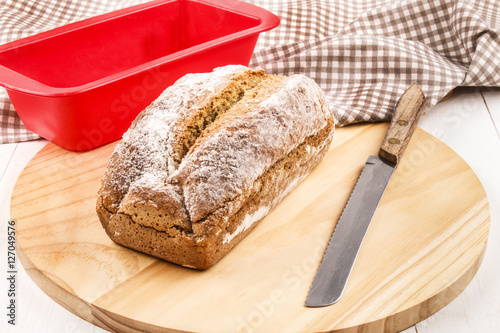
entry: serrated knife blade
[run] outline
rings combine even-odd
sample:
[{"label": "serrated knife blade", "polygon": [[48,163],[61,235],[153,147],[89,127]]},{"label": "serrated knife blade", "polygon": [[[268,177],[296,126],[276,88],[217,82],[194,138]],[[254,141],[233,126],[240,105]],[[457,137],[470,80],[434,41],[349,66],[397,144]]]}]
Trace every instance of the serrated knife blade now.
[{"label": "serrated knife blade", "polygon": [[338,301],[342,294],[358,253],[361,244],[377,207],[395,168],[395,164],[386,161],[376,155],[371,155],[368,159],[339,220],[333,234],[306,301],[306,306],[315,307],[330,305]]},{"label": "serrated knife blade", "polygon": [[396,107],[389,129],[378,154],[369,156],[333,233],[321,263],[308,294],[305,305],[309,307],[320,307],[330,305],[336,302],[341,298],[367,230],[394,171],[416,127],[419,118],[425,108],[425,99],[422,91],[417,84],[413,84],[401,97]]}]

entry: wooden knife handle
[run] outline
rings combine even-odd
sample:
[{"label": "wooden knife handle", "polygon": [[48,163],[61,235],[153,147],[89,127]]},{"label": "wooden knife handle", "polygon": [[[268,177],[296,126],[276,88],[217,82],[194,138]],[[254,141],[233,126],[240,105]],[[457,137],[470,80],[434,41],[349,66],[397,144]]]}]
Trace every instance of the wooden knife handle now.
[{"label": "wooden knife handle", "polygon": [[418,84],[413,83],[401,97],[394,112],[389,129],[379,151],[379,155],[383,158],[391,162],[396,164],[400,161],[405,150],[416,127],[419,119],[425,108],[426,103],[424,94]]}]

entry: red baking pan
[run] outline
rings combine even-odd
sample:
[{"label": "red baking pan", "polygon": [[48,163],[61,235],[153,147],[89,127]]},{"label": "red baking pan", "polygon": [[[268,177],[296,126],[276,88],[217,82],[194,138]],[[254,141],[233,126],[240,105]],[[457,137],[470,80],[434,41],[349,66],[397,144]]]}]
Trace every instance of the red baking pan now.
[{"label": "red baking pan", "polygon": [[5,87],[13,104],[26,127],[30,130],[66,149],[79,151],[92,149],[120,138],[140,111],[150,104],[165,89],[183,75],[195,72],[207,72],[217,67],[232,64],[248,65],[260,33],[275,28],[279,23],[279,18],[268,11],[250,4],[234,0],[158,0],[112,12],[77,22],[0,46],[0,85]]}]

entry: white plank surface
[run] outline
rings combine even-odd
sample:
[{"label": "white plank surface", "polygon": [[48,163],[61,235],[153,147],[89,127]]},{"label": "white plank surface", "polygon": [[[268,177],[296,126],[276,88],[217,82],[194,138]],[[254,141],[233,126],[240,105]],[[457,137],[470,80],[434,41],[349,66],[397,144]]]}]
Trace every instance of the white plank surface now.
[{"label": "white plank surface", "polygon": [[[500,172],[500,139],[498,131],[500,127],[500,89],[469,88],[457,90],[452,98],[438,105],[422,117],[419,125],[454,149],[474,170],[483,184],[489,198],[492,218],[490,236],[487,251],[482,265],[478,273],[466,290],[450,304],[430,318],[404,331],[404,333],[416,333],[455,332],[460,333],[479,332],[500,332],[500,265],[498,265],[498,253],[500,253]],[[101,333],[106,331],[84,321],[70,313],[46,296],[32,281],[18,263],[17,326],[7,325],[6,307],[8,285],[5,276],[7,271],[6,234],[9,216],[10,196],[16,179],[26,164],[46,142],[40,140],[27,143],[0,146],[0,246],[4,254],[0,255],[0,271],[4,273],[0,279],[0,297],[3,311],[0,317],[0,332],[34,332]]]},{"label": "white plank surface", "polygon": [[492,118],[497,134],[500,139],[500,88],[481,88],[481,91],[489,112],[491,118]]},{"label": "white plank surface", "polygon": [[1,144],[0,147],[0,182],[3,177],[11,158],[17,145],[18,144]]}]

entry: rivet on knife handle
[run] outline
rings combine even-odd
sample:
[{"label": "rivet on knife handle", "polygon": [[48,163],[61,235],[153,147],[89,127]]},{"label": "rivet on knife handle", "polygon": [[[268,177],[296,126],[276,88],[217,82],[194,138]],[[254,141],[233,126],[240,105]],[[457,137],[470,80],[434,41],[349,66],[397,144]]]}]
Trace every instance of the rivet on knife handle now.
[{"label": "rivet on knife handle", "polygon": [[393,163],[398,164],[405,150],[416,127],[419,119],[425,108],[425,97],[420,87],[415,83],[408,88],[399,101],[394,112],[389,129],[379,151],[379,155],[385,159]]}]

